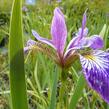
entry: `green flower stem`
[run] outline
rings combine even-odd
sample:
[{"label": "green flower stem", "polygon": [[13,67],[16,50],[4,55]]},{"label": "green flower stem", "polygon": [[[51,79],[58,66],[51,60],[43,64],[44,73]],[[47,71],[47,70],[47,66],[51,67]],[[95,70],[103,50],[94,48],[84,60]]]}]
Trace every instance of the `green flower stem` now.
[{"label": "green flower stem", "polygon": [[60,104],[59,105],[60,109],[66,109],[67,108],[67,104],[66,101],[67,103],[66,97],[67,99],[66,89],[66,85],[67,75],[67,71],[69,70],[63,69],[62,68],[61,79],[61,85],[59,93],[59,100]]},{"label": "green flower stem", "polygon": [[62,81],[62,82],[59,93],[59,99],[60,105],[59,103],[60,107],[59,105],[60,109],[65,109],[66,106],[64,105],[67,103],[64,102],[65,92],[66,89],[65,86],[66,88],[65,81]]},{"label": "green flower stem", "polygon": [[12,109],[28,109],[27,99],[26,88],[25,78],[24,65],[23,43],[22,38],[22,11],[21,9],[22,5],[22,1],[20,0],[14,0],[12,10],[11,22],[10,26],[10,30],[9,45],[9,50],[10,66],[10,87],[11,93],[12,105]]}]

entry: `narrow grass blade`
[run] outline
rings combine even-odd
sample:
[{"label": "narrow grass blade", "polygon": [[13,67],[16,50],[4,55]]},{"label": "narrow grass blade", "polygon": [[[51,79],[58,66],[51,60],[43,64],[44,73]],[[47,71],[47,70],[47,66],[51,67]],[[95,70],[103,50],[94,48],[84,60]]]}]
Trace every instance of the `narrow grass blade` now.
[{"label": "narrow grass blade", "polygon": [[22,14],[21,7],[22,3],[21,2],[23,1],[19,0],[14,0],[13,4],[11,20],[10,29],[9,46],[9,50],[10,66],[10,85],[11,93],[12,105],[12,109],[28,109],[27,100],[26,87],[25,80],[24,63],[23,45],[22,36]]},{"label": "narrow grass blade", "polygon": [[53,86],[52,91],[50,103],[49,109],[56,109],[56,99],[57,89],[58,75],[59,71],[58,73],[58,67],[56,66],[54,74]]},{"label": "narrow grass blade", "polygon": [[78,80],[75,90],[70,102],[69,109],[76,109],[76,106],[78,101],[82,94],[83,90],[85,86],[85,79],[83,75],[84,74],[81,74]]},{"label": "narrow grass blade", "polygon": [[37,73],[38,69],[38,61],[36,59],[36,63],[34,71],[34,78],[37,85],[38,91],[40,94],[41,90],[41,89],[38,77],[38,71]]},{"label": "narrow grass blade", "polygon": [[107,30],[105,36],[105,49],[108,49],[109,51],[109,38],[108,33],[109,35],[109,27],[108,25]]},{"label": "narrow grass blade", "polygon": [[105,33],[106,33],[107,25],[105,23],[99,35],[104,39]]}]

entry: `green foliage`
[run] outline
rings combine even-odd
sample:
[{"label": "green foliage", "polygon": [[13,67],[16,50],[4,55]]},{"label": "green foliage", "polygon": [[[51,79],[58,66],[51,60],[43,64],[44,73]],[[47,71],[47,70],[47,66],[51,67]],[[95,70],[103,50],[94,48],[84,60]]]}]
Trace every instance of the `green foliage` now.
[{"label": "green foliage", "polygon": [[58,67],[56,66],[54,73],[53,85],[52,90],[51,96],[49,109],[56,109],[56,105],[57,103],[56,104],[57,98],[56,99],[57,92],[57,87],[58,79],[58,75],[59,71],[58,73]]},{"label": "green foliage", "polygon": [[85,82],[86,82],[84,77],[82,73],[79,78],[74,92],[72,97],[71,98],[70,104],[69,105],[69,109],[75,109],[78,101],[80,98],[83,92],[83,90],[85,86]]},{"label": "green foliage", "polygon": [[10,29],[9,47],[9,51],[10,65],[10,85],[11,93],[12,105],[12,109],[28,109],[27,101],[26,88],[25,78],[24,63],[23,47],[22,34],[22,19],[21,8],[22,4],[21,0],[15,0],[13,3],[12,12]]},{"label": "green foliage", "polygon": [[0,0],[0,12],[2,10],[3,11],[7,11],[11,10],[12,2],[12,0],[9,1],[5,0]]},{"label": "green foliage", "polygon": [[[68,32],[68,37],[67,42],[71,41],[72,35],[75,31],[76,33],[81,24],[82,16],[85,10],[88,8],[87,15],[87,28],[88,26],[90,32],[89,35],[95,34],[99,34],[99,33],[102,29],[104,24],[106,24],[106,29],[105,33],[103,32],[100,34],[104,34],[105,45],[105,49],[109,48],[108,38],[109,32],[109,21],[108,10],[109,12],[108,4],[109,4],[108,0],[63,0],[59,3],[54,0],[50,0],[51,2],[47,2],[48,0],[37,0],[36,5],[34,6],[30,6],[23,4],[27,7],[28,11],[26,12],[23,11],[23,33],[24,44],[26,45],[26,41],[31,38],[34,39],[31,32],[32,29],[36,30],[40,35],[47,38],[51,38],[50,29],[53,13],[53,11],[56,6],[60,6],[65,16]],[[62,82],[60,79],[60,73],[59,76],[58,83],[54,85],[55,87],[54,94],[53,91],[53,87],[55,75],[54,70],[54,63],[43,54],[37,52],[39,51],[33,51],[26,55],[25,56],[25,65],[26,73],[25,71],[26,77],[28,100],[29,108],[32,109],[47,109],[51,103],[56,104],[51,101],[51,100],[56,99],[57,106],[57,109],[60,109],[59,93],[60,89],[62,86]],[[93,108],[105,109],[105,104],[99,96],[88,87],[87,86],[84,88],[80,80],[81,80],[80,73],[81,68],[78,60],[74,64],[73,62],[73,66],[67,73],[67,78],[65,88],[65,95],[67,95],[67,98],[63,97],[65,106],[68,107],[66,104],[69,104],[74,107],[82,109],[83,107],[86,109],[95,109]],[[13,51],[10,51],[14,57],[19,50],[21,49],[20,55],[19,54],[17,56],[15,60],[17,65],[18,65],[23,68],[19,68],[19,70],[14,69],[17,73],[22,72],[21,76],[23,76],[24,71],[23,54],[23,49],[22,38],[21,40],[22,33],[21,35],[22,30],[18,29],[20,22],[19,24],[17,19],[21,19],[18,17],[18,12],[16,12],[18,10],[13,10],[17,13],[15,18],[14,20],[14,24],[10,24],[12,25],[16,24],[16,27],[12,26],[12,29],[14,33],[11,33],[13,44],[11,47]],[[0,49],[0,55],[2,60],[0,62],[5,62],[0,64],[0,73],[4,75],[5,73],[8,77],[9,67],[7,60],[8,60],[7,54],[5,55],[1,55],[1,51],[4,49]],[[6,15],[8,11],[9,12],[9,16],[8,23],[10,18],[10,14],[11,2],[5,0],[1,0],[0,3],[0,13],[4,13],[1,11],[6,11]],[[6,36],[10,35],[9,34],[8,29],[9,31],[9,24],[5,23],[0,28],[0,40]],[[1,87],[5,86],[0,93],[3,95],[2,98],[6,97],[6,104],[8,104],[7,101],[9,101],[9,87],[6,87],[7,83],[1,82]],[[71,103],[70,104],[72,96],[75,100],[76,101]],[[20,85],[17,89],[21,88],[21,84],[18,78],[18,81]],[[7,18],[7,16],[6,16],[3,19],[4,22]],[[6,4],[8,5],[4,5],[3,1],[8,3]],[[76,93],[78,89],[81,93]],[[22,58],[19,59],[20,56],[22,54]],[[53,96],[57,93],[56,97],[56,98]],[[54,99],[51,99],[51,94],[53,98]],[[57,87],[57,92],[56,91],[56,85]],[[19,77],[16,74],[15,76]],[[80,88],[82,89],[80,91],[79,88]],[[18,92],[16,91],[15,95]],[[7,46],[4,47],[7,48]],[[2,77],[1,74],[0,77]],[[21,70],[23,71],[18,71]]]}]

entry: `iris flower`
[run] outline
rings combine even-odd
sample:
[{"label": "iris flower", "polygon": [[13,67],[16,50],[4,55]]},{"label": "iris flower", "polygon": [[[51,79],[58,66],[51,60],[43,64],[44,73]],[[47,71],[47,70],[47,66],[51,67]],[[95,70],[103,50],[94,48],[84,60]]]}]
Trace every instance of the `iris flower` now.
[{"label": "iris flower", "polygon": [[[93,35],[89,37],[87,37],[88,35],[88,28],[86,28],[86,12],[84,13],[82,22],[82,26],[79,30],[74,38],[72,38],[65,51],[65,47],[67,36],[67,28],[65,22],[64,16],[60,9],[59,8],[55,8],[51,26],[51,34],[52,38],[51,40],[41,37],[36,31],[32,30],[32,33],[38,41],[35,41],[30,39],[27,43],[27,47],[25,47],[25,51],[29,50],[36,49],[44,53],[45,53],[51,58],[59,65],[60,65],[62,69],[66,69],[70,67],[75,60],[79,58],[81,63],[84,75],[89,86],[94,90],[99,93],[100,96],[108,103],[109,103],[109,53],[101,50],[99,49],[103,48],[104,43],[103,42],[102,38],[98,35]],[[50,47],[51,45],[51,49]]]}]

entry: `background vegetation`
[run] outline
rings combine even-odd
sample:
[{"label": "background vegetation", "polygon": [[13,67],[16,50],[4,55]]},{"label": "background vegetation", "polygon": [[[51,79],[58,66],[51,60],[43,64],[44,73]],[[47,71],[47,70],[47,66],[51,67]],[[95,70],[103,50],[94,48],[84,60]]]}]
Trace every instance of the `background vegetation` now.
[{"label": "background vegetation", "polygon": [[[54,0],[37,0],[35,4],[33,5],[27,5],[24,0],[24,3],[22,9],[23,14],[23,18],[24,46],[26,46],[26,41],[31,38],[34,39],[32,35],[31,30],[32,29],[36,30],[41,36],[49,38],[51,37],[50,32],[50,27],[54,8],[58,6],[60,7],[65,15],[66,22],[68,31],[68,38],[67,42],[69,42],[77,30],[81,25],[82,16],[85,10],[88,9],[87,14],[87,26],[89,29],[89,35],[94,34],[99,34],[104,24],[108,25],[107,26],[107,30],[105,36],[105,40],[106,38],[108,42],[109,29],[108,24],[109,26],[109,1],[107,0],[62,0],[61,2]],[[47,109],[48,104],[50,100],[51,91],[53,83],[54,73],[55,64],[43,54],[39,53],[36,51],[30,54],[26,55],[25,56],[25,61],[26,77],[28,93],[28,98],[29,108],[32,109]],[[10,109],[10,103],[9,78],[9,74],[8,53],[8,45],[9,33],[10,17],[12,2],[12,0],[8,1],[9,0],[0,0],[0,109]],[[77,109],[105,109],[108,107],[107,106],[99,96],[93,91],[87,85],[83,92],[83,96],[81,97],[77,106]],[[68,75],[67,87],[68,87],[66,92],[68,92],[70,97],[72,94],[78,79],[78,75],[79,75],[81,70],[80,65],[79,66],[77,61],[76,63],[73,63],[72,67],[69,72]],[[58,81],[58,90],[62,82]],[[106,48],[108,48],[109,47],[107,43]]]}]

